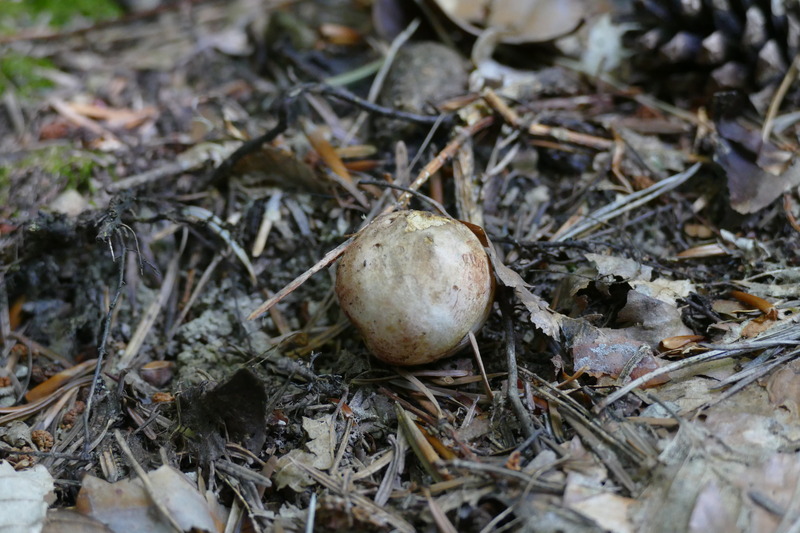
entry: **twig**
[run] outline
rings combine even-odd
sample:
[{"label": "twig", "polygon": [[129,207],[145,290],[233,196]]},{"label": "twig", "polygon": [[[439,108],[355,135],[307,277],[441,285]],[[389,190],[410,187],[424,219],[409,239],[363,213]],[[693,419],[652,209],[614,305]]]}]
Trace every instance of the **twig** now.
[{"label": "twig", "polygon": [[613,140],[603,138],[569,130],[564,128],[544,125],[536,123],[525,126],[516,111],[511,108],[491,89],[487,89],[483,95],[484,100],[493,109],[512,127],[526,131],[529,135],[546,137],[602,151],[612,149],[615,145]]},{"label": "twig", "polygon": [[259,150],[263,145],[272,141],[285,131],[288,126],[287,110],[288,102],[286,102],[280,108],[278,112],[278,123],[270,130],[260,136],[245,142],[237,149],[216,168],[209,179],[209,184],[215,185],[223,181],[234,166],[241,160],[248,155]]},{"label": "twig", "polygon": [[316,84],[311,84],[298,87],[298,91],[302,92],[306,91],[316,93],[343,101],[357,106],[371,113],[425,125],[432,125],[440,120],[440,115],[423,115],[407,112],[385,107],[371,102],[341,88]]},{"label": "twig", "polygon": [[107,348],[107,344],[113,313],[121,295],[123,289],[126,284],[125,279],[125,267],[127,259],[127,248],[123,245],[120,257],[117,289],[110,304],[102,325],[102,331],[98,348],[97,361],[86,404],[84,415],[84,448],[82,456],[86,460],[91,452],[89,447],[91,442],[90,433],[90,419],[97,385],[100,379],[101,368],[108,353]]},{"label": "twig", "polygon": [[505,294],[501,296],[501,310],[504,322],[508,376],[507,394],[513,410],[522,427],[523,433],[527,439],[534,435],[535,429],[529,414],[525,409],[519,397],[518,386],[518,375],[516,357],[516,342],[510,302],[510,294],[504,290]]},{"label": "twig", "polygon": [[[397,35],[391,44],[388,50],[380,68],[373,79],[368,95],[368,101],[375,102],[383,86],[386,77],[394,61],[395,56],[404,43],[410,38],[420,25],[419,19],[415,18],[404,31]],[[367,111],[362,111],[358,116],[343,141],[343,144],[349,144],[349,141],[356,135],[367,115]]]},{"label": "twig", "polygon": [[417,198],[431,205],[435,208],[442,214],[450,218],[453,218],[446,210],[443,205],[430,197],[412,189],[411,188],[384,181],[363,179],[358,181],[358,185],[370,185],[389,188],[399,190],[413,195]]},{"label": "twig", "polygon": [[[421,170],[413,182],[408,186],[412,190],[419,190],[423,184],[449,160],[456,154],[458,150],[467,140],[472,138],[479,132],[488,127],[494,123],[494,118],[489,115],[464,128]],[[411,193],[403,193],[394,206],[387,207],[384,211],[385,214],[392,211],[398,207],[405,207],[411,199]]]}]

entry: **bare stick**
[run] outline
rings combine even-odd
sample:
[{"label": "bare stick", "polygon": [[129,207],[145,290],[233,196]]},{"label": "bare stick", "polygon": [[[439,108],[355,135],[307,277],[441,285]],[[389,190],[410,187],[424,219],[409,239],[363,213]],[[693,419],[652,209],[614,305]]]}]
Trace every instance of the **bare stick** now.
[{"label": "bare stick", "polygon": [[257,318],[266,312],[273,306],[282,300],[312,276],[335,261],[340,256],[341,256],[353,241],[355,237],[351,237],[329,252],[319,261],[305,272],[288,284],[266,301],[248,316],[248,320],[252,320]]},{"label": "bare stick", "polygon": [[[422,169],[413,182],[409,185],[409,189],[415,191],[421,188],[424,183],[436,172],[443,166],[445,162],[454,157],[460,147],[469,139],[482,130],[488,127],[494,122],[493,117],[485,117],[473,124],[466,127],[462,130],[441,150],[437,156],[433,159]],[[399,207],[406,207],[411,198],[411,194],[407,192],[400,196],[396,205],[387,207],[383,213],[388,213]]]},{"label": "bare stick", "polygon": [[107,344],[113,313],[125,285],[125,268],[127,257],[127,249],[123,243],[119,266],[118,283],[114,296],[110,304],[102,325],[102,331],[98,350],[97,361],[94,374],[88,396],[84,413],[84,443],[83,458],[88,458],[91,440],[90,435],[90,425],[89,423],[97,384],[100,379],[100,373],[107,353]]},{"label": "bare stick", "polygon": [[528,412],[525,409],[519,397],[518,388],[518,377],[516,355],[515,336],[512,317],[512,313],[508,291],[504,291],[505,293],[501,299],[501,307],[505,329],[505,335],[508,375],[508,380],[507,391],[509,400],[514,411],[522,427],[523,433],[527,439],[534,435],[535,429]]}]

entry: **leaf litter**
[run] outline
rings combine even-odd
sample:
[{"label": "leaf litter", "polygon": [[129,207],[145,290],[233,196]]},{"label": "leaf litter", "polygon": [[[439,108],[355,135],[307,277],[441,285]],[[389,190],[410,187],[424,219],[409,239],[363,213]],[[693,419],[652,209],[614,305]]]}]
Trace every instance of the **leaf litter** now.
[{"label": "leaf litter", "polygon": [[[504,33],[502,12],[464,14],[445,2],[423,9],[400,3],[238,1],[225,5],[197,0],[181,11],[168,3],[87,26],[3,35],[0,45],[52,60],[46,74],[57,88],[30,96],[17,84],[3,99],[15,127],[0,126],[0,254],[0,329],[3,363],[0,373],[0,447],[3,488],[42,475],[48,490],[19,488],[38,512],[29,516],[36,531],[57,531],[69,522],[100,531],[177,530],[552,531],[788,531],[797,527],[798,448],[797,321],[796,124],[782,120],[780,133],[764,137],[764,118],[730,106],[709,120],[703,107],[679,109],[625,86],[625,26],[608,13],[573,12],[553,36],[532,25]],[[355,234],[378,214],[408,207],[446,212],[470,225],[486,245],[501,289],[494,311],[469,350],[431,365],[398,370],[375,361],[338,310],[332,288],[336,260]],[[540,50],[557,50],[555,66],[526,57],[519,43],[542,42]],[[600,35],[614,36],[600,60],[581,51]],[[567,65],[592,70],[579,77]]]}]

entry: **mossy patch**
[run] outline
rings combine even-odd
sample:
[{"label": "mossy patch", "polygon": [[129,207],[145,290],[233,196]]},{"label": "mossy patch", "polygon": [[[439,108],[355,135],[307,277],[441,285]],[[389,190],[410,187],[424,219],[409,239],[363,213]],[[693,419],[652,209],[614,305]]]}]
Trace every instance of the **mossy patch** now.
[{"label": "mossy patch", "polygon": [[78,16],[95,21],[121,16],[122,11],[118,3],[111,0],[72,0],[67,2],[62,0],[26,0],[21,2],[13,0],[0,0],[0,12],[4,15],[0,27],[4,33],[11,33],[18,31],[21,23],[22,27],[31,24],[33,20],[44,20],[54,27],[62,27]]},{"label": "mossy patch", "polygon": [[52,87],[53,83],[41,74],[44,69],[51,69],[55,67],[50,60],[43,58],[35,58],[13,53],[9,53],[0,57],[0,93],[12,87],[20,96],[27,97],[35,95],[38,91]]}]

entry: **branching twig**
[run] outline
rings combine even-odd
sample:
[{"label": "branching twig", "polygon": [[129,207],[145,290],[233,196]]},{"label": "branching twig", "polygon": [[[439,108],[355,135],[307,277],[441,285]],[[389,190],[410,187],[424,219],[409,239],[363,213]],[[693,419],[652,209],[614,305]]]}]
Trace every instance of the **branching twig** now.
[{"label": "branching twig", "polygon": [[89,423],[95,395],[97,384],[100,379],[100,375],[107,353],[107,343],[110,331],[111,323],[114,311],[125,285],[125,268],[127,257],[127,249],[123,244],[121,254],[119,260],[119,266],[118,285],[105,317],[103,318],[102,331],[100,341],[98,348],[97,361],[93,378],[92,380],[84,413],[84,444],[83,457],[88,458],[91,440],[90,435],[90,427]]}]

